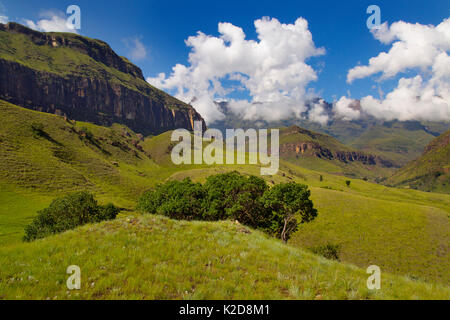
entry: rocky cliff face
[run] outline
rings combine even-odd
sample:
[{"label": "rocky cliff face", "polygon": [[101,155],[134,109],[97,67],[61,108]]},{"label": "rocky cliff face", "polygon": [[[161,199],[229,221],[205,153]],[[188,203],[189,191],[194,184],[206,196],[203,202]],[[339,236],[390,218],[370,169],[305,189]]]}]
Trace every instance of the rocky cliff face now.
[{"label": "rocky cliff face", "polygon": [[[202,117],[190,106],[145,83],[141,70],[126,60],[120,57],[104,42],[90,39],[79,36],[56,33],[43,33],[31,30],[23,26],[13,23],[5,25],[0,24],[0,32],[6,32],[13,35],[25,35],[27,40],[32,42],[33,46],[41,47],[46,46],[54,49],[62,47],[68,48],[78,55],[86,55],[106,68],[101,73],[105,76],[91,76],[80,74],[75,68],[87,68],[83,65],[75,66],[73,73],[64,74],[40,69],[7,58],[3,58],[0,49],[0,98],[7,101],[20,106],[44,112],[65,115],[71,119],[91,122],[102,125],[110,125],[115,122],[124,124],[137,132],[145,134],[156,134],[173,129],[182,128],[193,130],[194,121],[203,121]],[[135,81],[139,85],[129,86],[125,83],[111,80],[108,68],[112,68]],[[42,59],[49,59],[47,50],[42,53]]]},{"label": "rocky cliff face", "polygon": [[395,167],[393,163],[377,156],[368,154],[358,151],[332,151],[315,142],[300,142],[298,143],[288,143],[280,146],[280,154],[286,156],[311,156],[328,160],[337,160],[345,163],[356,162],[360,162],[366,165],[380,165],[387,168]]}]

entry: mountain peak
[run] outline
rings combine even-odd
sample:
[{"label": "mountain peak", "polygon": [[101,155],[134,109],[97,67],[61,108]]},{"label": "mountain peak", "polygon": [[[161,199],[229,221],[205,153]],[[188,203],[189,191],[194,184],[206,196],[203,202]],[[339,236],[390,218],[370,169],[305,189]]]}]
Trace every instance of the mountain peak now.
[{"label": "mountain peak", "polygon": [[141,70],[126,59],[117,55],[107,43],[71,33],[45,32],[36,31],[16,23],[9,23],[5,25],[0,24],[0,98],[13,104],[42,112],[64,115],[70,119],[95,123],[108,126],[114,123],[121,123],[142,134],[156,134],[179,128],[193,130],[194,120],[203,121],[202,117],[189,105],[152,86],[145,81]]},{"label": "mountain peak", "polygon": [[41,46],[62,47],[66,47],[87,55],[93,59],[107,66],[140,79],[145,80],[141,69],[122,57],[118,56],[106,42],[99,40],[86,37],[73,33],[49,32],[40,32],[14,22],[10,22],[5,25],[0,23],[0,31],[18,34],[22,34],[26,36],[35,44]]}]

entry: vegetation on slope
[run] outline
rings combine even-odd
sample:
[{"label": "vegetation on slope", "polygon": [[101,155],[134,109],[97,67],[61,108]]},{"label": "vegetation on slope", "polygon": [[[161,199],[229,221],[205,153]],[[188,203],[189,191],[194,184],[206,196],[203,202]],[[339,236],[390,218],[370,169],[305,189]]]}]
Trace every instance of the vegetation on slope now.
[{"label": "vegetation on slope", "polygon": [[[288,246],[260,232],[247,229],[232,222],[186,222],[150,215],[136,215],[94,225],[90,225],[28,244],[22,244],[0,249],[0,298],[5,299],[232,299],[444,299],[450,297],[449,289],[440,285],[426,284],[382,272],[381,290],[368,290],[365,284],[369,275],[362,269],[324,259],[302,250]],[[81,290],[69,291],[66,286],[67,275],[66,270],[69,265],[78,265],[81,270]]]},{"label": "vegetation on slope", "polygon": [[250,227],[261,230],[271,235],[278,237],[286,242],[297,229],[299,224],[312,221],[317,215],[317,211],[313,206],[307,186],[293,182],[277,184],[270,189],[264,179],[251,175],[247,177],[235,171],[216,175],[209,176],[204,185],[192,182],[189,177],[181,181],[173,180],[160,185],[144,194],[139,200],[137,208],[144,212],[163,215],[174,219],[215,221],[224,220],[233,220]]},{"label": "vegetation on slope", "polygon": [[424,131],[423,127],[419,124],[407,126],[407,123],[402,123],[395,122],[382,125],[373,126],[368,129],[356,139],[351,142],[351,146],[355,147],[366,152],[377,154],[393,160],[399,165],[403,166],[420,155],[425,145],[435,138],[430,132]]},{"label": "vegetation on slope", "polygon": [[283,159],[306,168],[357,178],[364,178],[372,180],[381,180],[395,171],[394,164],[383,157],[384,156],[374,155],[352,148],[341,143],[336,139],[328,135],[311,131],[295,126],[280,129],[280,154]]},{"label": "vegetation on slope", "polygon": [[152,160],[140,145],[141,137],[122,125],[114,125],[108,128],[80,122],[66,121],[63,117],[29,110],[15,106],[0,100],[0,115],[2,122],[0,129],[0,181],[24,187],[30,190],[37,190],[56,194],[88,190],[94,192],[101,197],[114,197],[114,202],[120,206],[133,207],[134,203],[142,192],[151,185],[152,181],[161,180],[173,173],[175,169],[162,170]]},{"label": "vegetation on slope", "polygon": [[49,207],[38,212],[32,223],[25,228],[25,232],[24,241],[31,241],[43,238],[53,234],[59,233],[89,223],[94,223],[106,220],[113,220],[121,210],[110,203],[104,206],[98,205],[92,194],[85,192],[78,193],[70,194],[60,198],[53,200]]},{"label": "vegetation on slope", "polygon": [[[173,179],[180,180],[190,176],[194,181],[204,182],[211,175],[235,170],[245,174],[259,175],[260,167],[247,165],[221,166],[174,166],[170,160],[170,132],[160,136],[147,138],[136,147],[132,140],[140,141],[140,137],[125,127],[117,125],[107,128],[84,123],[69,123],[62,117],[28,110],[0,102],[0,112],[3,120],[0,129],[0,246],[6,249],[10,247],[9,255],[15,256],[13,248],[32,248],[36,244],[19,245],[25,226],[31,222],[37,211],[48,206],[55,197],[75,191],[90,190],[102,204],[112,201],[115,205],[132,209],[143,192],[158,183]],[[345,181],[350,179],[344,177],[307,169],[282,160],[278,175],[262,177],[271,185],[293,181],[308,185],[311,192],[311,197],[320,213],[316,220],[301,227],[299,232],[295,233],[289,243],[304,248],[319,246],[326,244],[339,245],[339,257],[342,262],[355,264],[364,269],[371,264],[378,264],[382,271],[400,274],[433,282],[449,283],[449,227],[450,197],[444,194],[419,192],[415,190],[391,188],[352,178],[348,188]],[[42,123],[47,137],[35,133],[31,125],[37,122]],[[73,157],[54,156],[58,150]],[[89,259],[89,253],[84,253],[84,259]],[[69,232],[75,239],[77,233]],[[99,147],[91,143],[89,136]]]},{"label": "vegetation on slope", "polygon": [[450,131],[447,132],[438,137],[431,142],[420,157],[407,165],[393,175],[387,182],[393,185],[400,186],[407,186],[414,189],[418,189],[426,191],[432,191],[437,192],[450,193]]},{"label": "vegetation on slope", "polygon": [[[289,127],[295,125],[308,130],[331,136],[335,138],[344,144],[370,154],[378,155],[393,162],[398,166],[402,166],[415,159],[422,153],[424,147],[437,136],[450,129],[450,125],[448,122],[406,121],[402,122],[398,121],[385,121],[370,117],[366,117],[358,120],[348,121],[334,118],[332,112],[332,105],[328,104],[327,110],[330,117],[327,123],[322,124],[304,119],[300,119],[294,118],[281,121],[269,122],[261,120],[244,120],[227,109],[225,102],[219,103],[226,115],[225,120],[216,122],[215,126],[223,130],[226,128],[272,128]],[[318,168],[322,167],[327,168],[329,173],[331,168],[325,162],[321,161],[317,164],[310,160],[310,166],[314,165]],[[335,171],[340,168],[334,168]]]},{"label": "vegetation on slope", "polygon": [[[450,196],[443,194],[429,193],[406,189],[397,189],[371,183],[352,178],[349,188],[346,184],[347,178],[301,168],[287,162],[282,162],[282,170],[275,176],[265,178],[270,182],[279,183],[294,181],[309,185],[311,192],[311,198],[320,214],[314,221],[300,226],[298,231],[293,234],[289,244],[303,248],[323,246],[328,244],[339,246],[339,257],[341,261],[354,264],[362,268],[375,264],[385,271],[408,276],[415,279],[450,284],[450,264],[449,260],[450,226]],[[215,168],[193,169],[175,173],[171,179],[183,179],[190,176],[194,181],[203,182],[210,175],[230,170],[224,166]],[[258,174],[258,168],[244,167],[234,169],[251,174]]]}]

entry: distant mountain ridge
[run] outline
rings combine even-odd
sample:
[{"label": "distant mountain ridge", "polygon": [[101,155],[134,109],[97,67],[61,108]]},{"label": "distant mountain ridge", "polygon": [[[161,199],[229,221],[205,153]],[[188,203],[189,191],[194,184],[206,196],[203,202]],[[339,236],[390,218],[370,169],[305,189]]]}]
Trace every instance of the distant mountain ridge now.
[{"label": "distant mountain ridge", "polygon": [[[280,149],[280,153],[283,154],[295,153],[295,155],[307,156],[307,155],[329,160],[337,160],[346,163],[356,161],[369,165],[381,165],[385,167],[395,167],[393,163],[378,156],[365,153],[348,147],[335,140],[333,137],[318,133],[315,133],[297,126],[293,126],[286,129],[281,129],[281,138],[282,144]],[[299,140],[295,141],[293,136],[299,135]],[[328,142],[322,143],[326,139],[330,140]],[[302,135],[307,137],[302,139]],[[287,142],[288,139],[293,141]]]},{"label": "distant mountain ridge", "polygon": [[433,140],[425,149],[423,153],[420,157],[401,169],[392,176],[387,182],[395,186],[405,186],[426,191],[433,191],[437,192],[450,193],[450,130]]},{"label": "distant mountain ridge", "polygon": [[140,69],[125,58],[118,56],[105,42],[67,33],[44,33],[32,30],[16,23],[0,24],[0,98],[14,104],[34,110],[62,115],[74,120],[87,121],[102,125],[110,125],[114,123],[124,124],[136,131],[146,135],[159,133],[178,128],[193,130],[194,121],[204,121],[200,114],[192,107],[149,85],[145,80]]},{"label": "distant mountain ridge", "polygon": [[294,125],[290,127],[280,128],[280,157],[285,160],[294,164],[314,170],[318,170],[326,172],[344,175],[356,178],[364,178],[376,181],[380,181],[394,172],[397,167],[395,163],[378,155],[367,153],[350,147],[343,144],[333,137],[328,135],[308,130]]},{"label": "distant mountain ridge", "polygon": [[[376,155],[392,162],[397,166],[405,165],[419,156],[427,144],[436,137],[450,129],[450,123],[444,122],[404,121],[387,121],[365,116],[357,120],[349,121],[333,117],[332,104],[317,98],[306,103],[306,111],[301,114],[302,119],[293,117],[287,120],[276,121],[254,120],[246,120],[236,115],[230,110],[226,101],[216,103],[225,115],[225,119],[212,123],[211,126],[222,130],[229,128],[275,128],[296,126],[331,136],[348,146],[366,153]],[[329,121],[322,124],[308,120],[308,114],[314,104],[321,100],[325,114],[329,116]]]}]

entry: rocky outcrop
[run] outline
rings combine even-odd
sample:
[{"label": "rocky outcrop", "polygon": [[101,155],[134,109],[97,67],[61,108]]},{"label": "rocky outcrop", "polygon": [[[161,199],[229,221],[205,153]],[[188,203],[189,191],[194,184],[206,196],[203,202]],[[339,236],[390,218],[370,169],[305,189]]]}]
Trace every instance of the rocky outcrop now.
[{"label": "rocky outcrop", "polygon": [[311,156],[328,160],[337,160],[345,163],[358,162],[367,165],[380,165],[387,168],[394,167],[393,163],[378,156],[367,154],[357,151],[335,151],[333,152],[327,148],[325,148],[315,142],[301,142],[297,143],[288,143],[280,146],[280,155]]},{"label": "rocky outcrop", "polygon": [[[54,73],[35,69],[14,61],[6,60],[0,58],[0,98],[17,105],[34,110],[62,115],[75,120],[91,122],[102,125],[110,125],[114,123],[125,124],[133,130],[144,135],[157,134],[173,129],[182,128],[193,130],[194,121],[204,121],[194,108],[141,81],[142,85],[137,90],[115,81],[111,81],[106,71],[104,77],[91,77],[69,74],[64,76]],[[119,56],[105,43],[101,41],[88,39],[77,35],[71,35],[37,32],[17,24],[10,23],[6,25],[0,24],[0,31],[25,34],[37,45],[56,47],[65,46],[90,57],[106,66],[128,74],[140,80],[144,80],[140,69]]]}]

